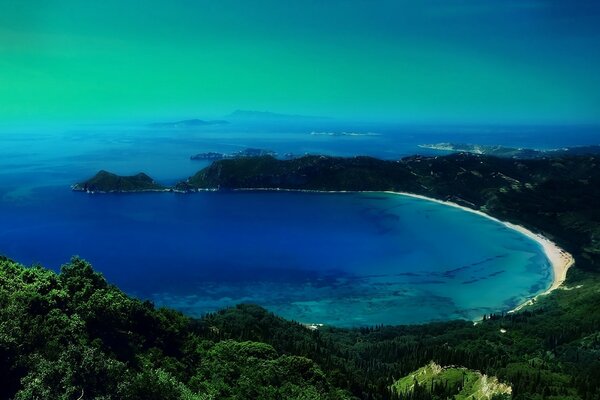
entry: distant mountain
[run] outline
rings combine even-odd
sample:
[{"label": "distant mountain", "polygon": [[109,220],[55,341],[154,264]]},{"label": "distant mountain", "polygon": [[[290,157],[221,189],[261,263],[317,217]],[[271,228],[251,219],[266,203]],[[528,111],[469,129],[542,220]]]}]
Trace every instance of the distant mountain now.
[{"label": "distant mountain", "polygon": [[171,122],[153,123],[149,125],[152,127],[159,128],[187,128],[207,126],[228,124],[229,122],[225,120],[208,120],[192,119],[188,120],[184,120]]},{"label": "distant mountain", "polygon": [[308,121],[329,120],[332,119],[328,117],[316,116],[294,115],[272,113],[274,112],[260,111],[237,110],[224,117],[229,120],[265,122],[274,121],[296,121],[301,122]]}]

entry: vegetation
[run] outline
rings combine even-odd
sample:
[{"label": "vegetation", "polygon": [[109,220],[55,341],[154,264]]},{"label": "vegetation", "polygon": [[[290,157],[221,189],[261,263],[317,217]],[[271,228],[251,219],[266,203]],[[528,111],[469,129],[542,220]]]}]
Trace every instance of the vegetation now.
[{"label": "vegetation", "polygon": [[488,377],[476,371],[455,367],[442,367],[432,362],[423,367],[396,381],[392,386],[392,391],[401,398],[409,399],[430,394],[439,399],[446,399],[449,393],[453,394],[454,398],[458,400],[476,399],[487,400],[511,399],[511,387],[500,382],[494,377]]},{"label": "vegetation", "polygon": [[40,267],[25,268],[5,258],[0,258],[0,399],[134,399],[145,400],[186,399],[343,399],[348,397],[343,391],[333,388],[324,372],[312,361],[304,357],[280,353],[270,345],[251,341],[215,340],[215,328],[208,328],[200,321],[194,321],[177,312],[165,309],[156,309],[149,303],[130,298],[115,287],[110,285],[84,261],[76,258],[63,267],[60,275]]}]

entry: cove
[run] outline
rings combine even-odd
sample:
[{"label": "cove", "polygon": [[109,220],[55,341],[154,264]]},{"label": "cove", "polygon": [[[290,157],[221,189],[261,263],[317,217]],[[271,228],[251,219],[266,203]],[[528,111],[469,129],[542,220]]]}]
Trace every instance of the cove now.
[{"label": "cove", "polygon": [[131,294],[196,316],[240,303],[256,303],[284,317],[305,323],[321,323],[344,327],[383,324],[408,324],[460,318],[473,319],[492,312],[506,311],[551,286],[552,270],[540,244],[500,223],[459,209],[421,199],[382,193],[213,192],[184,195],[154,193],[106,195],[86,195],[55,187],[37,190],[28,202],[4,203],[0,211],[0,252],[24,264],[37,263],[56,269],[76,253],[89,261],[112,282]]}]

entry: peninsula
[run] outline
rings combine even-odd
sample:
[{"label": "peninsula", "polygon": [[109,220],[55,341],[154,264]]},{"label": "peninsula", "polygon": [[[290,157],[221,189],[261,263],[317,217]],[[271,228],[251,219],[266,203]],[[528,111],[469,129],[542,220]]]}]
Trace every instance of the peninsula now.
[{"label": "peninsula", "polygon": [[489,145],[457,143],[438,143],[434,144],[423,144],[418,146],[422,148],[447,152],[460,152],[501,157],[525,159],[574,155],[596,155],[600,154],[600,146],[596,145],[553,149],[539,149],[521,148],[498,145]]},{"label": "peninsula", "polygon": [[270,156],[277,157],[277,153],[271,150],[262,149],[254,148],[248,148],[230,153],[208,152],[200,153],[194,155],[189,158],[192,160],[217,160],[235,158],[249,157]]}]

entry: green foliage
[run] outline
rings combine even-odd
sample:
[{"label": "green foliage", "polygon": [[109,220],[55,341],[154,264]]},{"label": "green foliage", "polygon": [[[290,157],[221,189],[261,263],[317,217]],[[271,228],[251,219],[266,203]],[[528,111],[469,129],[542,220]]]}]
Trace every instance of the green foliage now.
[{"label": "green foliage", "polygon": [[0,258],[0,398],[20,400],[31,399],[93,399],[188,400],[223,398],[230,399],[345,399],[347,395],[331,386],[326,374],[310,359],[291,355],[280,355],[270,344],[247,341],[214,341],[214,334],[201,323],[172,310],[154,308],[152,304],[132,299],[110,284],[85,261],[75,258],[57,274],[41,267],[25,268],[5,258]]},{"label": "green foliage", "polygon": [[[533,308],[516,314],[486,316],[485,320],[475,325],[467,321],[454,321],[411,326],[384,326],[347,330],[327,326],[317,331],[310,331],[298,324],[286,321],[256,306],[242,305],[205,316],[204,321],[216,338],[235,338],[239,340],[259,340],[271,343],[276,350],[304,356],[316,361],[336,386],[347,389],[359,398],[374,399],[394,398],[389,389],[397,377],[407,375],[433,360],[440,365],[460,365],[498,378],[512,387],[514,399],[562,398],[600,399],[600,340],[597,335],[600,330],[600,286],[595,279],[586,279],[581,287],[555,291],[552,295],[540,299]],[[432,398],[427,392],[419,392],[418,398]]]}]

